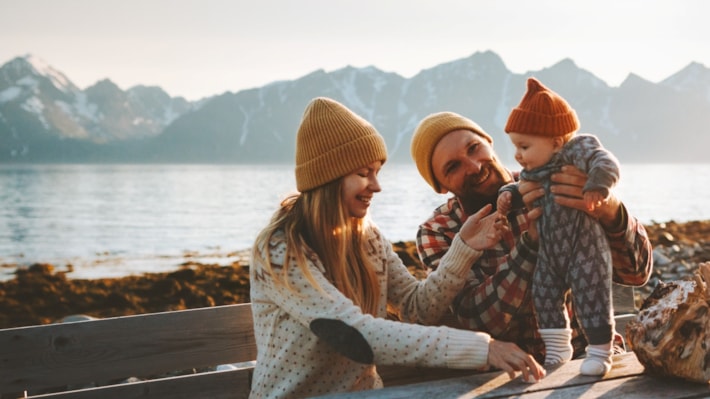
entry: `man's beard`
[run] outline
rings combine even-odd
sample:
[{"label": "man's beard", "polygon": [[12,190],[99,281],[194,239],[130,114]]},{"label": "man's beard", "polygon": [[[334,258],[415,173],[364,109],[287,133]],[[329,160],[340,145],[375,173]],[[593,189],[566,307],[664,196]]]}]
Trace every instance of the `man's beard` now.
[{"label": "man's beard", "polygon": [[[498,195],[498,191],[503,185],[513,181],[512,174],[496,160],[486,164],[478,174],[467,176],[461,193],[457,194],[459,200],[466,214],[470,215],[476,212],[486,205],[490,203],[495,211]],[[487,187],[489,192],[482,192],[480,184],[489,182],[492,178],[496,180],[501,184],[491,187]],[[483,182],[478,183],[483,175],[491,174]]]}]

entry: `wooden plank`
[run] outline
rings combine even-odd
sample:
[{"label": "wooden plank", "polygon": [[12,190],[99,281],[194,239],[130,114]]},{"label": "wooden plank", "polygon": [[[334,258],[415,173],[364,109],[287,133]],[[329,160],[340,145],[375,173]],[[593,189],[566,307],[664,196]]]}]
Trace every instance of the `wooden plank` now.
[{"label": "wooden plank", "polygon": [[385,387],[397,386],[451,378],[467,376],[471,374],[471,370],[462,370],[443,368],[411,367],[405,366],[377,366],[378,373],[382,379]]},{"label": "wooden plank", "polygon": [[[700,384],[674,379],[655,378],[648,376],[636,376],[603,381],[592,384],[586,384],[526,393],[519,398],[526,399],[586,399],[609,398],[638,399],[677,399],[706,398],[710,396],[710,387],[706,384]],[[479,398],[479,396],[473,396],[463,395],[460,399]],[[506,398],[509,396],[486,396],[486,398]]]},{"label": "wooden plank", "polygon": [[247,399],[249,394],[252,369],[241,369],[239,370],[217,371],[162,379],[115,385],[107,387],[91,388],[73,391],[32,396],[28,398],[35,399],[93,399],[97,398],[106,399],[190,399],[199,398],[222,399]]},{"label": "wooden plank", "polygon": [[[471,374],[471,370],[461,370],[442,368],[434,368],[387,365],[389,366],[379,366],[378,371],[386,388],[387,387],[410,384],[421,382],[431,381],[463,376]],[[624,337],[626,324],[637,316],[634,314],[618,314],[614,317],[616,325],[616,330]],[[456,319],[450,312],[438,323],[456,328],[461,328]],[[631,287],[622,287],[626,289]]]},{"label": "wooden plank", "polygon": [[0,330],[0,393],[30,391],[94,382],[99,384],[132,376],[145,377],[181,370],[254,360],[256,355],[250,303],[206,308],[103,319],[71,323],[24,327]]},{"label": "wooden plank", "polygon": [[425,398],[462,398],[466,397],[487,398],[498,398],[516,396],[541,391],[549,392],[557,390],[564,386],[591,385],[599,381],[633,377],[643,374],[643,367],[638,362],[633,352],[615,356],[612,370],[602,378],[585,376],[579,374],[580,359],[569,362],[555,368],[548,368],[547,377],[538,383],[530,384],[523,382],[519,376],[511,381],[506,372],[495,372],[472,374],[466,376],[393,387],[363,392],[344,393],[324,396],[323,398],[341,399],[378,398],[404,399]]}]

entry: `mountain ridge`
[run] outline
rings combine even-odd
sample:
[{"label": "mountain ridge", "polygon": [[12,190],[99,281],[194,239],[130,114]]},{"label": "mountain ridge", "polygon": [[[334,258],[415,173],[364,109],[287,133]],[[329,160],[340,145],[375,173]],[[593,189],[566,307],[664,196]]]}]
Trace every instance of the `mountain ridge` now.
[{"label": "mountain ridge", "polygon": [[273,82],[261,87],[220,94],[192,102],[180,97],[172,97],[160,87],[137,85],[124,91],[109,79],[103,79],[81,91],[61,72],[33,55],[15,58],[0,67],[0,163],[70,162],[75,163],[113,162],[242,163],[292,163],[297,128],[306,105],[313,97],[328,96],[340,101],[371,122],[384,136],[392,162],[409,162],[409,139],[418,122],[429,113],[447,110],[460,113],[476,121],[495,139],[497,151],[504,161],[511,163],[513,150],[503,130],[507,116],[523,95],[527,76],[535,76],[568,100],[578,113],[582,127],[580,132],[595,134],[623,162],[706,162],[704,150],[710,143],[706,126],[710,126],[710,69],[695,61],[658,83],[653,83],[631,72],[618,87],[611,87],[590,72],[579,68],[570,57],[539,70],[516,74],[507,69],[501,57],[490,49],[424,69],[409,79],[371,66],[360,68],[348,66],[329,72],[319,69],[294,80]]}]

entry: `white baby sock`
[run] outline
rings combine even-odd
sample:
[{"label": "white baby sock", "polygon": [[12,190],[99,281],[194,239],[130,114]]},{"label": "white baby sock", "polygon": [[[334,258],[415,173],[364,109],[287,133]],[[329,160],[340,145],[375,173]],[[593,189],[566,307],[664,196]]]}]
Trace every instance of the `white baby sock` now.
[{"label": "white baby sock", "polygon": [[569,328],[562,328],[560,329],[541,329],[540,333],[546,348],[545,365],[553,365],[566,362],[572,359],[573,353],[573,349],[571,342],[572,330]]},{"label": "white baby sock", "polygon": [[587,349],[587,356],[581,364],[580,369],[581,374],[593,376],[601,376],[610,371],[612,364],[612,352],[610,343],[603,345],[590,345]]}]

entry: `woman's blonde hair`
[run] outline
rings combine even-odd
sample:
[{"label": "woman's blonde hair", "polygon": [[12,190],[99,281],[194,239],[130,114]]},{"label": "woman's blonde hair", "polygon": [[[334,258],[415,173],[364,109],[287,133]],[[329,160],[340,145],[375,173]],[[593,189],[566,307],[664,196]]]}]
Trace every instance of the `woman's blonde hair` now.
[{"label": "woman's blonde hair", "polygon": [[[260,267],[269,274],[276,284],[285,286],[289,290],[295,291],[288,281],[288,271],[292,259],[315,288],[321,289],[308,268],[308,255],[315,253],[324,266],[326,278],[340,291],[349,298],[365,312],[373,315],[377,313],[380,291],[376,273],[367,255],[366,242],[370,227],[367,218],[354,218],[349,215],[342,200],[342,177],[334,181],[307,191],[290,195],[282,201],[281,205],[265,229],[257,236],[252,252],[252,267]],[[276,231],[282,231],[285,237],[286,247],[283,265],[272,265],[269,249],[272,237]]]}]

